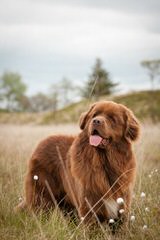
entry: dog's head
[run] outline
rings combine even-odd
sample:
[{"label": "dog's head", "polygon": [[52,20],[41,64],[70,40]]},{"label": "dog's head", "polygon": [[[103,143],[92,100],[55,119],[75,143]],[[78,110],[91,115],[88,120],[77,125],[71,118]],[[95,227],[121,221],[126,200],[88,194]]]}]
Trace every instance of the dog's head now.
[{"label": "dog's head", "polygon": [[131,110],[121,104],[118,104],[114,102],[110,101],[105,101],[101,102],[98,102],[92,105],[89,110],[81,115],[80,118],[79,125],[80,123],[80,128],[86,132],[89,139],[90,144],[96,147],[100,147],[104,148],[108,143],[115,142],[119,142],[123,139],[125,139],[130,142],[134,141],[138,138],[139,134],[139,124],[136,118],[132,112]]}]

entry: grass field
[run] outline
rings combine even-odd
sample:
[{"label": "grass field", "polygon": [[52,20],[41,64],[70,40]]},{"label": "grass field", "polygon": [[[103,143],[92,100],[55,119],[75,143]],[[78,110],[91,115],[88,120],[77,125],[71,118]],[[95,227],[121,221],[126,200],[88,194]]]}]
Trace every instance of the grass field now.
[{"label": "grass field", "polygon": [[73,125],[41,126],[28,126],[0,125],[0,239],[10,240],[11,239],[47,240],[51,239],[56,240],[67,240],[71,239],[84,240],[94,239],[101,240],[114,239],[119,240],[132,239],[137,240],[141,239],[148,240],[152,239],[156,240],[160,239],[160,125],[153,125],[147,124],[142,127],[142,134],[141,138],[134,148],[138,159],[138,170],[135,190],[131,212],[132,217],[134,221],[130,221],[127,229],[121,229],[116,235],[112,236],[109,229],[105,224],[101,226],[95,226],[92,230],[80,225],[78,219],[70,219],[68,216],[64,217],[58,208],[51,212],[49,217],[42,213],[37,216],[31,213],[20,213],[16,214],[12,211],[14,207],[23,196],[23,180],[27,165],[27,161],[36,145],[40,140],[49,135],[59,133],[69,133],[74,134],[79,131],[77,127]]}]

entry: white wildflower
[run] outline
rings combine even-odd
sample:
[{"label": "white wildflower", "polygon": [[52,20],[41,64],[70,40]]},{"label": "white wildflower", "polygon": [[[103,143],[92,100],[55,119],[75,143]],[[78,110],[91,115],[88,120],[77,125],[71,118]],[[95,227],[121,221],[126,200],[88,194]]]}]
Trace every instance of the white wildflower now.
[{"label": "white wildflower", "polygon": [[120,209],[119,212],[121,214],[123,214],[125,210],[124,209]]},{"label": "white wildflower", "polygon": [[123,198],[119,197],[118,199],[117,197],[117,202],[119,205],[124,203],[124,202]]},{"label": "white wildflower", "polygon": [[147,225],[144,225],[143,228],[143,230],[146,230],[148,228]]},{"label": "white wildflower", "polygon": [[143,191],[140,196],[142,197],[140,198],[145,198],[146,195]]},{"label": "white wildflower", "polygon": [[35,174],[33,178],[36,182],[38,180],[38,176],[36,175]]},{"label": "white wildflower", "polygon": [[147,206],[145,209],[146,212],[149,212],[149,208]]},{"label": "white wildflower", "polygon": [[115,222],[114,219],[109,219],[109,223],[112,224]]},{"label": "white wildflower", "polygon": [[131,215],[130,219],[133,223],[135,220],[135,216],[133,215]]},{"label": "white wildflower", "polygon": [[19,197],[19,201],[22,201],[23,198],[21,197]]},{"label": "white wildflower", "polygon": [[158,172],[158,169],[155,169],[155,172]]},{"label": "white wildflower", "polygon": [[153,175],[149,174],[148,177],[151,178],[152,176]]}]

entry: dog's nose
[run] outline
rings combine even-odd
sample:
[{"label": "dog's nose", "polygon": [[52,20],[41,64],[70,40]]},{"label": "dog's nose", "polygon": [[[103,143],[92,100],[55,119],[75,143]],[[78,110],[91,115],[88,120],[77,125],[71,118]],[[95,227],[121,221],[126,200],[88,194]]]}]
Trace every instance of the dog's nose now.
[{"label": "dog's nose", "polygon": [[101,121],[98,119],[93,119],[93,124],[96,125],[101,125]]}]

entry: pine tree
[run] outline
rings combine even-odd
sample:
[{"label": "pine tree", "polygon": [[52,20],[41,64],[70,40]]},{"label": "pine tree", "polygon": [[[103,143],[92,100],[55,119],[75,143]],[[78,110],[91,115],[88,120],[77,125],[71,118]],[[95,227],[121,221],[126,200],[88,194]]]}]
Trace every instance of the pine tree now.
[{"label": "pine tree", "polygon": [[109,72],[108,72],[102,67],[102,63],[101,59],[97,58],[91,74],[83,92],[83,96],[86,98],[93,97],[97,99],[98,97],[111,94],[113,92],[113,88],[118,84],[113,83],[110,79]]}]

